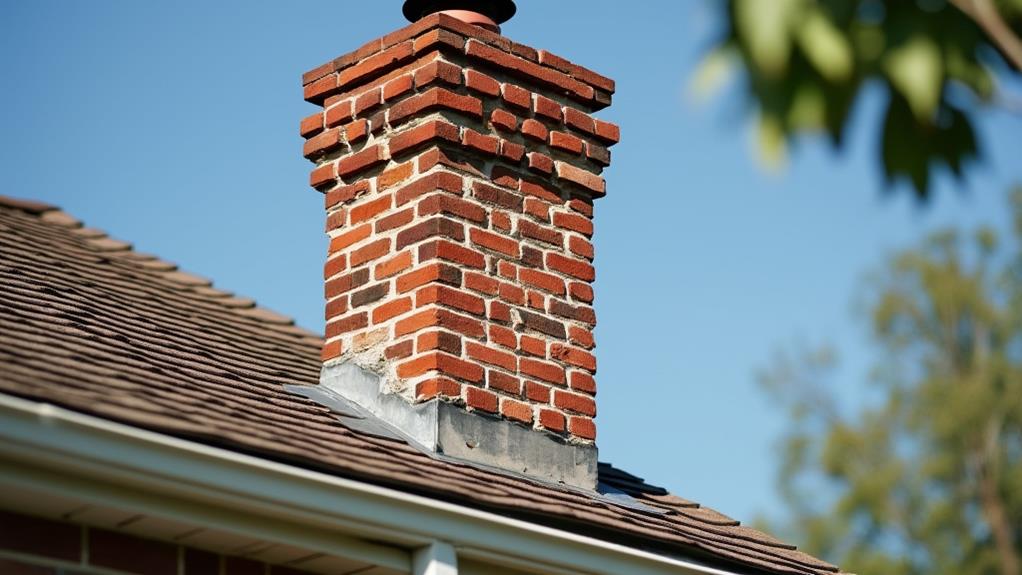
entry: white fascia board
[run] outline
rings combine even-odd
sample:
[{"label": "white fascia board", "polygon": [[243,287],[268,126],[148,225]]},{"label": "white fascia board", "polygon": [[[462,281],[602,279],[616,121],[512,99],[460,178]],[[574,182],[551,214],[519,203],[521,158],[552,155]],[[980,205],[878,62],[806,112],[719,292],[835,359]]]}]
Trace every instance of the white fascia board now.
[{"label": "white fascia board", "polygon": [[131,506],[223,528],[248,529],[248,534],[320,551],[344,554],[403,572],[411,571],[410,555],[399,549],[357,541],[352,536],[386,542],[410,550],[444,540],[478,558],[549,568],[553,571],[617,574],[737,575],[731,572],[434,499],[267,460],[133,427],[46,404],[0,394],[0,471],[4,480],[18,481],[19,469],[24,482],[48,482],[59,489],[78,490],[111,505]]}]

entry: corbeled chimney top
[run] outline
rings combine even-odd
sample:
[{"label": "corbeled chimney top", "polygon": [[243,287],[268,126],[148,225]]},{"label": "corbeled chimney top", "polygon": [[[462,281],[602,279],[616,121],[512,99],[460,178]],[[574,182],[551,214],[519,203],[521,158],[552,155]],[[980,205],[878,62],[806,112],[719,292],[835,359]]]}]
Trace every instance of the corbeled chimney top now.
[{"label": "corbeled chimney top", "polygon": [[517,11],[513,0],[406,0],[403,7],[403,14],[410,22],[415,22],[424,17],[435,13],[442,12],[470,24],[476,25],[494,32],[501,33],[499,25],[511,19]]}]

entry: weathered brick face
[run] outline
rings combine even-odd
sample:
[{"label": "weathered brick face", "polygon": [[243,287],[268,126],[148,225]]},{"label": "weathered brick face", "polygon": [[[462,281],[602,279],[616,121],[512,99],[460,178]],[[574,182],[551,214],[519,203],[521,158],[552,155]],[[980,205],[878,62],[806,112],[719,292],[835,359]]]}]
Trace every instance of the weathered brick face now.
[{"label": "weathered brick face", "polygon": [[610,163],[608,147],[619,140],[618,128],[591,115],[609,104],[614,82],[562,59],[438,13],[305,74],[305,98],[323,109],[300,122],[305,156],[315,163],[309,183],[324,194],[330,247],[325,270],[326,328],[323,362],[352,361],[384,375],[394,391],[415,402],[438,398],[583,442],[595,441],[595,380],[593,283],[593,200],[606,192],[601,170]]}]

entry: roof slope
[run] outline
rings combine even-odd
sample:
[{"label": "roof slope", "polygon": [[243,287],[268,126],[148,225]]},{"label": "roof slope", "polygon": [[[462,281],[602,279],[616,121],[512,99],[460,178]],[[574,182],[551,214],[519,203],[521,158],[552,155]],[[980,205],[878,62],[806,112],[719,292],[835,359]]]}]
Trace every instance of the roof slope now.
[{"label": "roof slope", "polygon": [[837,572],[836,568],[707,508],[682,499],[607,465],[600,464],[600,481],[666,513],[653,514],[616,505],[590,494],[427,456],[404,442],[355,431],[324,407],[285,390],[284,385],[318,385],[320,336],[295,327],[290,320],[255,306],[253,302],[213,288],[208,281],[179,271],[172,264],[132,251],[130,246],[82,225],[72,217],[50,206],[0,197],[0,392],[55,404],[78,411],[227,448],[517,516],[606,539],[700,559],[732,561],[761,572],[814,575]]}]

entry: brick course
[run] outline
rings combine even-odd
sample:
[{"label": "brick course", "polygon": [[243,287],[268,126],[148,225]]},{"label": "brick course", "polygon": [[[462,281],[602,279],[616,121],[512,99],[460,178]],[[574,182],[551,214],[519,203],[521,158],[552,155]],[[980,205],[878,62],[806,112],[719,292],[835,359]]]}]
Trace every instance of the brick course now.
[{"label": "brick course", "polygon": [[303,77],[306,99],[324,108],[300,122],[300,132],[307,140],[303,153],[315,163],[309,183],[325,194],[330,250],[325,270],[328,319],[324,361],[384,361],[386,376],[414,402],[438,397],[586,443],[595,440],[595,358],[593,351],[593,200],[606,192],[601,170],[610,162],[607,147],[619,139],[617,127],[591,115],[609,104],[614,82],[565,60],[441,15],[433,15],[311,71]]}]

